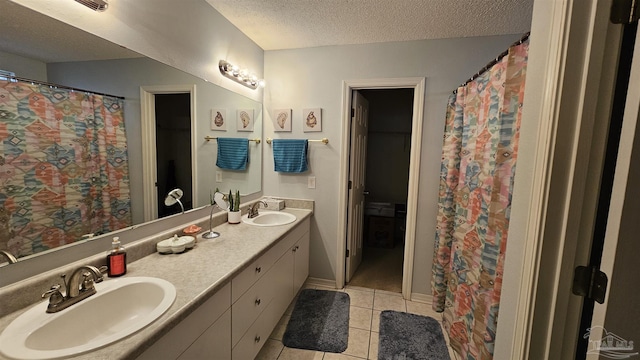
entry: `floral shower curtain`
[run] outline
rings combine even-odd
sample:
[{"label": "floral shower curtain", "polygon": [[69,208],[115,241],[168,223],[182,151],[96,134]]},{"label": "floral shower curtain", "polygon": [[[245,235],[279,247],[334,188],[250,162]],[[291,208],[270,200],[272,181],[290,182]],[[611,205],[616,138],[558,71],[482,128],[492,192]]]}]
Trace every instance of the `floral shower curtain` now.
[{"label": "floral shower curtain", "polygon": [[450,338],[450,345],[465,359],[492,359],[497,324],[513,182],[516,164],[528,49],[528,41],[511,47],[508,54],[476,79],[461,87],[448,100],[441,168],[440,187],[432,282],[434,311],[443,312],[443,325]]},{"label": "floral shower curtain", "polygon": [[74,91],[14,80],[0,80],[0,249],[7,249],[16,256],[23,256],[78,241],[86,234],[99,234],[131,225],[128,161],[123,112],[123,100],[113,97]]}]

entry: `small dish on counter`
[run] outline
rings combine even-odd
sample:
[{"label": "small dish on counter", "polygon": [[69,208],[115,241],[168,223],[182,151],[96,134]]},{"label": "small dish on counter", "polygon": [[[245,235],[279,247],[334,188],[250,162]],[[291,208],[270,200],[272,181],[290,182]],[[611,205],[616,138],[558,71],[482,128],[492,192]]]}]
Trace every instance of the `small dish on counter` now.
[{"label": "small dish on counter", "polygon": [[195,237],[191,236],[180,236],[174,235],[172,238],[160,241],[156,246],[158,252],[162,254],[181,253],[188,249],[194,248],[195,242]]},{"label": "small dish on counter", "polygon": [[194,235],[201,231],[202,229],[201,227],[194,224],[190,225],[182,230],[184,234],[189,235]]}]

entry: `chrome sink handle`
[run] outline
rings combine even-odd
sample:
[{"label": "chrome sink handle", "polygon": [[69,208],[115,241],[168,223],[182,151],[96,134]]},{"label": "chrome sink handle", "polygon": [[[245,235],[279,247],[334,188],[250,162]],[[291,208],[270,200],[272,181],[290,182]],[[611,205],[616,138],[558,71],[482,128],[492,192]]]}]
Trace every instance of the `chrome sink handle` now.
[{"label": "chrome sink handle", "polygon": [[49,304],[54,306],[59,304],[63,302],[64,301],[64,297],[59,290],[62,286],[59,284],[55,284],[40,297],[44,298],[49,297]]}]

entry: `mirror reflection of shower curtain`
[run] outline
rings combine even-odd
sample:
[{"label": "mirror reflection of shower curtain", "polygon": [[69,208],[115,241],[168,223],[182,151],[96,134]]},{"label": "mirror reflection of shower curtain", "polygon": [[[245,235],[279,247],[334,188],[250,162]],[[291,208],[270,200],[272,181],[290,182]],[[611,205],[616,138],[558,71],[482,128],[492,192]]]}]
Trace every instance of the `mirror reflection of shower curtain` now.
[{"label": "mirror reflection of shower curtain", "polygon": [[24,256],[80,240],[86,234],[100,234],[131,225],[128,160],[123,111],[124,100],[118,98],[57,88],[15,80],[0,82],[0,247],[20,256]]},{"label": "mirror reflection of shower curtain", "polygon": [[497,325],[513,183],[518,148],[519,128],[524,89],[528,48],[528,41],[511,47],[508,54],[476,79],[461,87],[450,97],[447,110],[442,159],[435,248],[432,273],[433,310],[443,313],[443,326],[449,335],[451,347],[466,359],[492,359]]}]

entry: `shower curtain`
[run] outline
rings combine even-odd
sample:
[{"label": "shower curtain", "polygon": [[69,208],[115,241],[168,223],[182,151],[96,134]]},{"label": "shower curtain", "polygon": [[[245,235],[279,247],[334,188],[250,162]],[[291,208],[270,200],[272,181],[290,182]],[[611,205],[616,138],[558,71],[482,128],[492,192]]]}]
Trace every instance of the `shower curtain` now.
[{"label": "shower curtain", "polygon": [[433,310],[443,313],[443,325],[449,336],[451,347],[465,359],[492,359],[497,325],[513,183],[518,149],[518,141],[527,61],[528,45],[528,41],[511,47],[506,55],[486,71],[467,84],[458,88],[448,101],[442,157],[436,236],[432,273]]},{"label": "shower curtain", "polygon": [[128,162],[123,113],[123,100],[113,97],[69,90],[12,79],[0,81],[0,249],[7,249],[19,257],[78,241],[85,235],[103,233],[131,225]]}]

